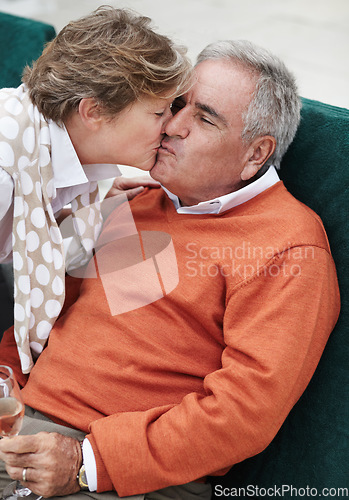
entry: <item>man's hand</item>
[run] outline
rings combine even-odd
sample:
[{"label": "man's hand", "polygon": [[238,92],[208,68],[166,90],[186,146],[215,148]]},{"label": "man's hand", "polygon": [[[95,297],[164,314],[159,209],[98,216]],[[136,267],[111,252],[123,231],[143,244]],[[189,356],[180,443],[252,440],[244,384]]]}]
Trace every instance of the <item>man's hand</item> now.
[{"label": "man's hand", "polygon": [[143,191],[145,187],[155,188],[159,188],[160,184],[149,176],[143,176],[133,177],[129,178],[120,176],[114,179],[112,186],[108,192],[105,197],[106,198],[124,193],[126,194],[129,200],[133,199],[135,196]]},{"label": "man's hand", "polygon": [[[37,494],[46,497],[67,495],[79,491],[79,486],[76,478],[82,463],[82,454],[79,442],[75,439],[56,433],[41,432],[35,435],[17,436],[0,440],[0,458],[5,462],[7,472],[12,479],[17,480]],[[24,468],[27,468],[26,475],[27,480],[24,484],[22,480]]]}]

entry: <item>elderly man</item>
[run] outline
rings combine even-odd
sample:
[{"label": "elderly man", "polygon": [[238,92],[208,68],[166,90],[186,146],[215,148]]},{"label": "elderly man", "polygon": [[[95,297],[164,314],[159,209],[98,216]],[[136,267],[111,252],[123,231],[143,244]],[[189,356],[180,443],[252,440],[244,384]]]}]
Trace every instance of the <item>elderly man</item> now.
[{"label": "elderly man", "polygon": [[[151,174],[165,189],[145,191],[130,202],[133,220],[125,203],[107,219],[95,257],[100,274],[85,279],[57,322],[46,347],[26,380],[17,368],[12,332],[8,331],[2,343],[1,362],[11,363],[20,378],[27,414],[21,436],[0,442],[0,457],[5,461],[8,474],[43,496],[73,495],[97,495],[96,490],[112,497],[132,495],[147,499],[179,499],[210,498],[210,488],[204,477],[225,473],[232,465],[260,452],[269,444],[309,382],[339,314],[339,296],[335,269],[322,223],[312,211],[289,195],[275,170],[295,134],[299,120],[299,103],[293,78],[279,59],[247,42],[221,42],[208,47],[201,53],[196,70],[196,82],[188,93],[175,101],[164,139]],[[154,293],[156,276],[163,294]],[[141,263],[133,249],[141,247]],[[24,435],[47,429],[49,434]],[[129,279],[131,266],[138,271]],[[107,264],[117,261],[116,270]],[[2,485],[10,480],[3,475]]]}]

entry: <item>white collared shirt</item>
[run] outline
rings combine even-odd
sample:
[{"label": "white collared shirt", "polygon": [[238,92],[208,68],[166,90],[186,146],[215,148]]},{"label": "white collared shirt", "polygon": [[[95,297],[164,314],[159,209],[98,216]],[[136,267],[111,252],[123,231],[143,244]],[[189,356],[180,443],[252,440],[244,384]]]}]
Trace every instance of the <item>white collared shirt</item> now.
[{"label": "white collared shirt", "polygon": [[[62,208],[67,205],[77,196],[87,191],[91,192],[96,189],[98,180],[107,179],[121,175],[117,165],[101,164],[82,166],[79,160],[68,133],[65,127],[61,127],[49,120],[48,124],[51,141],[51,159],[53,172],[54,188],[54,195],[51,203],[54,214],[57,216]],[[10,261],[12,254],[12,240],[13,184],[11,176],[4,170],[0,166],[0,262]]]},{"label": "white collared shirt", "polygon": [[253,182],[242,188],[237,191],[221,196],[211,200],[205,201],[193,206],[182,206],[178,197],[165,188],[163,187],[164,190],[175,206],[177,213],[182,214],[217,214],[223,212],[248,201],[264,191],[276,183],[280,180],[277,172],[274,166],[270,166],[266,173]]}]

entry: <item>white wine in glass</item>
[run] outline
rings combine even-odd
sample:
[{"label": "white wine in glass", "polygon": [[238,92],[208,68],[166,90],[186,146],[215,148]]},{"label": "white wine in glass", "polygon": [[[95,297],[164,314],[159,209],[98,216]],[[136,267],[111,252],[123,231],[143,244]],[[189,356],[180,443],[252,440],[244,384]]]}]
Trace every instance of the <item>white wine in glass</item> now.
[{"label": "white wine in glass", "polygon": [[[9,367],[4,365],[0,365],[0,437],[7,437],[16,436],[19,432],[22,425],[24,414],[24,406],[19,387],[14,375],[13,370]],[[19,481],[14,481],[4,488],[2,496],[3,500],[14,500],[25,497],[28,500],[39,500],[41,497],[35,494],[28,488],[21,485]]]}]

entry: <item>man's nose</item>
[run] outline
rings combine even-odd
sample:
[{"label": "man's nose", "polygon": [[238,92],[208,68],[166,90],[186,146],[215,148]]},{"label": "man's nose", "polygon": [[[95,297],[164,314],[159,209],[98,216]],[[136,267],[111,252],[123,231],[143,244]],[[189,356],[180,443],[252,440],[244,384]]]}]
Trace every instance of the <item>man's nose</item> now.
[{"label": "man's nose", "polygon": [[171,136],[178,136],[181,138],[185,138],[188,136],[190,128],[190,122],[189,117],[187,111],[184,107],[176,113],[167,123],[165,127],[165,131],[166,135]]}]

